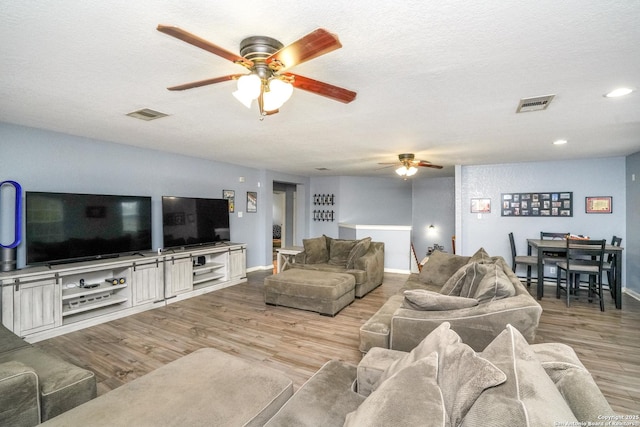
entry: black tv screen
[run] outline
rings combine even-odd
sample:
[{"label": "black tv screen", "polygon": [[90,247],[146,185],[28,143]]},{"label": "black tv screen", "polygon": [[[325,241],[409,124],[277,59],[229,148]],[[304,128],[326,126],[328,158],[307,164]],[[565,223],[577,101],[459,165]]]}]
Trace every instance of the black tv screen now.
[{"label": "black tv screen", "polygon": [[27,264],[64,262],[81,259],[88,259],[151,250],[151,197],[39,192],[38,192],[26,192],[26,238]]},{"label": "black tv screen", "polygon": [[175,197],[163,196],[162,201],[164,248],[209,244],[230,241],[229,213],[228,200],[224,199],[193,198],[185,197]]}]

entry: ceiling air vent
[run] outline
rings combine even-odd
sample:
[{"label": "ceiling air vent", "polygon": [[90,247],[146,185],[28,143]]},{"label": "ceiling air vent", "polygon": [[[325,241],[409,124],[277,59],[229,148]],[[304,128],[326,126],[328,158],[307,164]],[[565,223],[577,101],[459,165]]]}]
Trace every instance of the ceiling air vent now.
[{"label": "ceiling air vent", "polygon": [[168,116],[167,114],[146,108],[128,113],[127,116],[128,116],[142,120],[148,121]]},{"label": "ceiling air vent", "polygon": [[545,110],[556,95],[547,95],[545,96],[541,96],[529,98],[525,98],[521,99],[517,108],[516,113],[519,113],[535,111]]}]

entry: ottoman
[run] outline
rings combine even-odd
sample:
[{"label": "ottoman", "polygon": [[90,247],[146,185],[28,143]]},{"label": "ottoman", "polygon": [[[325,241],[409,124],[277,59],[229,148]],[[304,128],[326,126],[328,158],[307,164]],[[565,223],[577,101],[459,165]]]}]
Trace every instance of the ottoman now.
[{"label": "ottoman", "polygon": [[334,316],[342,309],[355,300],[355,279],[351,274],[298,269],[290,269],[283,272],[265,278],[264,285],[265,304],[278,305],[319,312],[324,315]]},{"label": "ottoman", "polygon": [[186,426],[263,426],[293,394],[293,382],[276,370],[255,365],[239,358],[211,348],[203,348],[159,368],[143,376],[45,422],[42,426],[110,426]]}]

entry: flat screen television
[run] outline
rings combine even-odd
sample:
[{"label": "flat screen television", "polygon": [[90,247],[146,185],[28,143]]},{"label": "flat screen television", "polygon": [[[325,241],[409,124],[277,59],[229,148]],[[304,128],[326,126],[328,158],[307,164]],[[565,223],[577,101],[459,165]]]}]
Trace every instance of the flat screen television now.
[{"label": "flat screen television", "polygon": [[26,214],[26,241],[27,264],[52,264],[114,256],[151,250],[151,197],[87,194],[40,192],[26,192],[25,210]]},{"label": "flat screen television", "polygon": [[166,248],[213,244],[220,242],[226,242],[230,240],[230,225],[228,199],[217,199],[182,197],[174,197],[164,196],[162,200],[164,248]]}]

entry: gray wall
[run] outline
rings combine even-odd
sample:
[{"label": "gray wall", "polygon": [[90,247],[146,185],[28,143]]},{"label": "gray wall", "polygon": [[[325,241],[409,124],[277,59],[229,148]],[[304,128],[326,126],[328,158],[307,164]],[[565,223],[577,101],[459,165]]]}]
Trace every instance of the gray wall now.
[{"label": "gray wall", "polygon": [[[411,181],[404,181],[395,177],[391,178],[353,177],[345,176],[341,177],[312,177],[309,206],[311,219],[314,210],[335,210],[335,222],[319,221],[311,221],[311,235],[315,236],[325,234],[332,237],[338,237],[338,223],[373,225],[411,225],[412,198]],[[327,205],[313,206],[313,194],[335,194],[335,206]]]},{"label": "gray wall", "polygon": [[[625,157],[605,158],[567,161],[475,166],[463,166],[459,177],[461,192],[459,211],[461,218],[461,252],[466,255],[472,254],[480,247],[484,247],[490,255],[498,255],[510,259],[508,232],[514,233],[518,253],[525,254],[527,249],[526,238],[538,238],[540,231],[565,232],[588,235],[592,238],[603,238],[610,242],[613,235],[623,237],[623,243],[628,241],[626,233]],[[510,192],[573,192],[573,217],[502,217],[500,206],[501,194]],[[613,196],[613,214],[585,214],[585,200],[586,196]],[[470,200],[477,197],[491,198],[491,213],[481,216],[470,213]],[[623,270],[627,253],[623,255]]]},{"label": "gray wall", "polygon": [[[627,232],[626,240],[621,244],[625,248],[627,264],[626,275],[626,283],[628,288],[637,294],[640,294],[640,152],[627,157],[626,162],[626,172],[627,210],[626,214]],[[632,177],[635,176],[635,181]]]},{"label": "gray wall", "polygon": [[[152,242],[154,249],[162,246],[162,232],[161,197],[165,195],[222,198],[222,189],[235,190],[236,212],[230,216],[231,236],[232,241],[247,243],[247,267],[270,265],[272,186],[268,180],[272,176],[264,171],[240,166],[149,150],[30,128],[0,123],[0,181],[14,180],[20,183],[24,191],[40,191],[137,195],[151,196],[153,229]],[[258,191],[258,213],[246,213],[246,191]],[[281,181],[308,182],[308,178],[274,174]],[[18,249],[18,267],[25,266],[25,249],[23,243]],[[239,217],[238,212],[243,212],[243,217]],[[244,182],[240,182],[240,177],[244,177]]]},{"label": "gray wall", "polygon": [[[451,237],[455,234],[455,223],[454,219],[455,205],[455,197],[454,178],[444,177],[446,178],[422,178],[414,179],[413,186],[412,240],[419,262],[425,256],[428,248],[436,243],[445,247],[446,252],[452,253]],[[434,225],[434,229],[430,230],[429,225]]]}]

